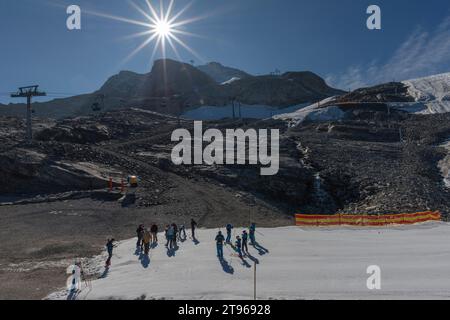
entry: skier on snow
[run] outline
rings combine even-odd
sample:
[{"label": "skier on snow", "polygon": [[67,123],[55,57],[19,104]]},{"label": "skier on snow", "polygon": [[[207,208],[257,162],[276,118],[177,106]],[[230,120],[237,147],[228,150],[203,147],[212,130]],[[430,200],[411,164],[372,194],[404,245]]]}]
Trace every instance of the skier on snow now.
[{"label": "skier on snow", "polygon": [[233,226],[233,225],[229,223],[230,224],[227,224],[226,228],[227,234],[226,243],[231,243],[232,232]]},{"label": "skier on snow", "polygon": [[178,231],[178,227],[174,222],[172,225],[174,231],[173,238],[173,243],[174,247],[177,247],[177,241]]},{"label": "skier on snow", "polygon": [[136,247],[141,249],[142,250],[143,245],[142,241],[144,234],[144,225],[142,224],[140,225],[139,225],[136,231],[137,236],[137,240]]},{"label": "skier on snow", "polygon": [[235,246],[235,250],[236,250],[238,254],[241,259],[243,258],[241,249],[242,243],[241,244],[241,239],[238,235],[236,238]]},{"label": "skier on snow", "polygon": [[249,236],[251,245],[255,245],[256,241],[255,239],[256,225],[255,223],[252,223],[249,229]]},{"label": "skier on snow", "polygon": [[167,232],[167,242],[166,246],[168,249],[172,249],[174,245],[174,239],[173,241],[174,235],[174,228],[173,226],[169,226]]},{"label": "skier on snow", "polygon": [[151,227],[151,232],[152,240],[152,244],[157,243],[158,243],[157,232],[158,234],[158,226],[155,224],[154,223]]},{"label": "skier on snow", "polygon": [[192,239],[195,239],[195,230],[198,224],[197,223],[194,219],[191,219],[191,227]]},{"label": "skier on snow", "polygon": [[107,268],[111,265],[111,261],[113,253],[114,244],[115,240],[113,237],[112,239],[108,239],[107,244],[106,242],[106,247],[108,255],[108,258],[106,262],[105,267]]},{"label": "skier on snow", "polygon": [[223,244],[225,240],[225,239],[221,231],[219,231],[215,239],[216,243],[217,251],[217,257],[221,259],[223,259]]},{"label": "skier on snow", "polygon": [[249,253],[248,250],[248,244],[247,246],[248,240],[248,234],[246,230],[244,230],[242,236],[242,251],[244,254],[248,254]]},{"label": "skier on snow", "polygon": [[[186,240],[186,233],[185,226],[183,223],[180,227],[178,234],[179,234],[179,240],[182,241]],[[182,235],[183,233],[183,237]]]},{"label": "skier on snow", "polygon": [[144,233],[143,240],[144,247],[144,251],[145,255],[147,255],[149,254],[151,238],[152,238],[149,229],[146,229]]}]

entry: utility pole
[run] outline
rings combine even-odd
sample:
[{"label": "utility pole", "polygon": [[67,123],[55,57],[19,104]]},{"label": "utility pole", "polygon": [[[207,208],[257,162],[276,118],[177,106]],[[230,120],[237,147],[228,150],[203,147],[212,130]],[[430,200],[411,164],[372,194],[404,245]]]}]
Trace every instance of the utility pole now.
[{"label": "utility pole", "polygon": [[257,264],[255,260],[254,265],[254,299],[256,302],[257,298],[257,277],[256,268]]},{"label": "utility pole", "polygon": [[39,96],[46,96],[46,92],[39,92],[38,89],[39,85],[34,85],[36,86],[21,87],[17,93],[11,95],[12,98],[27,98],[27,104],[26,127],[26,136],[27,142],[31,142],[33,138],[32,131],[32,114],[31,103],[32,97]]},{"label": "utility pole", "polygon": [[235,98],[232,98],[232,113],[233,121],[236,117],[235,108]]}]

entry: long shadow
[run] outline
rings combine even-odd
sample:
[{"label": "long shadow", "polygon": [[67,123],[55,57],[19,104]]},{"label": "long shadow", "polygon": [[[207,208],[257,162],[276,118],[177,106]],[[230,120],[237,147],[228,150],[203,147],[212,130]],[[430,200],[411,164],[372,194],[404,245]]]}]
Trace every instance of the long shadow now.
[{"label": "long shadow", "polygon": [[150,259],[148,255],[142,254],[141,253],[140,260],[142,265],[145,269],[149,267],[150,263]]},{"label": "long shadow", "polygon": [[168,258],[169,257],[174,257],[179,248],[180,247],[176,246],[172,248],[168,248],[167,251]]},{"label": "long shadow", "polygon": [[269,253],[269,250],[260,245],[258,242],[255,242],[255,243],[251,245],[257,250],[259,255],[261,255],[261,256]]},{"label": "long shadow", "polygon": [[225,273],[232,274],[234,274],[234,270],[232,266],[228,263],[228,261],[223,258],[219,258],[219,262],[220,262],[223,269]]},{"label": "long shadow", "polygon": [[140,255],[142,251],[140,247],[137,247],[134,254],[137,256],[141,256]]},{"label": "long shadow", "polygon": [[243,257],[241,258],[240,258],[243,265],[248,268],[251,268],[251,266]]},{"label": "long shadow", "polygon": [[71,290],[68,295],[67,298],[67,300],[76,300],[78,296],[79,292],[78,290]]},{"label": "long shadow", "polygon": [[105,269],[103,273],[99,276],[99,279],[103,279],[107,277],[109,273],[109,267],[105,267]]},{"label": "long shadow", "polygon": [[247,251],[246,256],[248,258],[253,262],[257,264],[259,264],[259,260],[253,256],[249,253]]},{"label": "long shadow", "polygon": [[[239,257],[239,258],[244,266],[248,268],[251,268],[251,265],[247,262],[243,256],[241,257]],[[232,249],[237,253],[237,249],[236,246],[235,246],[232,244],[230,244]]]}]

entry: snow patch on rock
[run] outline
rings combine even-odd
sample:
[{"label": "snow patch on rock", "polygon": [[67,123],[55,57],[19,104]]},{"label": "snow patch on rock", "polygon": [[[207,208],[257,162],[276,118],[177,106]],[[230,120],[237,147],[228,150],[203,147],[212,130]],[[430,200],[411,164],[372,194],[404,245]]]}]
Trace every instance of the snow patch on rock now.
[{"label": "snow patch on rock", "polygon": [[274,116],[273,118],[285,121],[287,121],[291,127],[297,126],[303,122],[308,121],[321,122],[338,120],[343,119],[346,113],[337,106],[320,107],[331,102],[335,99],[335,97],[331,97],[316,103],[304,108],[302,108],[294,112]]},{"label": "snow patch on rock", "polygon": [[227,85],[239,80],[241,80],[241,78],[237,77],[232,77],[232,78],[220,84],[223,85]]},{"label": "snow patch on rock", "polygon": [[445,73],[431,76],[402,82],[408,87],[408,94],[414,98],[418,102],[424,105],[425,109],[418,112],[419,113],[430,114],[450,112],[450,73]]}]

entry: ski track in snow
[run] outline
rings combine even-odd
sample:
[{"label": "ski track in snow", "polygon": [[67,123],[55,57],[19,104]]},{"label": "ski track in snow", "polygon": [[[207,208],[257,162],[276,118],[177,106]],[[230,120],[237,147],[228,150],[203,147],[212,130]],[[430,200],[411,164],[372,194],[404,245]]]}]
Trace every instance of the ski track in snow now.
[{"label": "ski track in snow", "polygon": [[[258,278],[257,295],[260,299],[450,299],[450,278],[448,272],[450,265],[450,223],[427,223],[414,226],[367,229],[361,228],[307,229],[292,227],[269,229],[258,229],[257,241],[270,251],[262,256],[252,246],[249,251],[259,262],[257,269]],[[175,256],[169,257],[163,244],[151,250],[149,265],[145,265],[135,253],[136,239],[122,241],[115,250],[110,271],[105,278],[92,281],[92,290],[85,289],[78,295],[77,299],[136,299],[144,295],[148,299],[191,299],[195,300],[216,299],[253,299],[253,263],[248,257],[244,266],[228,246],[223,250],[228,264],[223,267],[215,256],[215,245],[214,240],[217,230],[198,230],[199,245],[195,245],[190,239],[181,244]],[[366,284],[369,275],[365,272],[370,265],[378,265],[381,269],[381,290],[368,290]],[[88,268],[100,275],[104,270],[105,254],[94,258]],[[48,299],[67,299],[67,290],[50,294]]]}]

